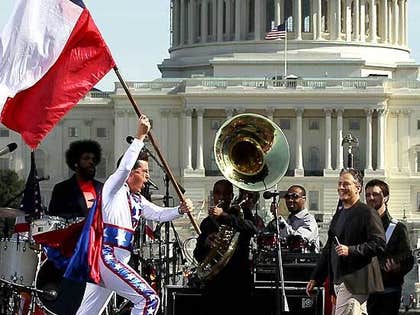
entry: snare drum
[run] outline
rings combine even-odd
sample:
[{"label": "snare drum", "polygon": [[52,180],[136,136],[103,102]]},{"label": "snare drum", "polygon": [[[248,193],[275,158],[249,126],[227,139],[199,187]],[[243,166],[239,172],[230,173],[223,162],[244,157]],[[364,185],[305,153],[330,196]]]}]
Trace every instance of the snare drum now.
[{"label": "snare drum", "polygon": [[38,256],[36,252],[31,249],[29,241],[25,240],[21,241],[16,239],[12,239],[8,240],[0,240],[0,278],[13,283],[24,285],[32,285],[35,278],[38,261]]},{"label": "snare drum", "polygon": [[55,230],[65,228],[67,225],[66,220],[63,218],[55,216],[45,216],[41,218],[32,222],[30,230],[32,235],[35,235]]}]

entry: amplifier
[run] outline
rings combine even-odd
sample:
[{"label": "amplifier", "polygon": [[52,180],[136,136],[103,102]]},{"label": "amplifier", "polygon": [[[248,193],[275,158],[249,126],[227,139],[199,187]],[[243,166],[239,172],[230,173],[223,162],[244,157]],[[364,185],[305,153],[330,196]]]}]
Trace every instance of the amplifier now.
[{"label": "amplifier", "polygon": [[[310,276],[316,265],[315,263],[301,263],[295,264],[285,263],[283,266],[284,281],[289,282],[307,282],[310,280]],[[261,282],[276,282],[276,273],[278,266],[274,264],[261,264],[254,266],[254,281],[256,285]]]},{"label": "amplifier", "polygon": [[[165,298],[164,302],[165,308],[165,315],[199,315],[203,314],[202,309],[203,305],[202,300],[202,294],[200,289],[171,285],[165,286]],[[290,311],[283,314],[298,315],[296,314],[318,315],[322,315],[324,308],[324,288],[316,289],[314,296],[307,297],[305,291],[305,287],[285,287],[285,291]],[[278,314],[276,307],[276,299],[281,292],[277,292],[277,288],[266,286],[261,286],[254,289],[252,295],[252,305],[256,308],[253,313],[260,315],[274,315]]]}]

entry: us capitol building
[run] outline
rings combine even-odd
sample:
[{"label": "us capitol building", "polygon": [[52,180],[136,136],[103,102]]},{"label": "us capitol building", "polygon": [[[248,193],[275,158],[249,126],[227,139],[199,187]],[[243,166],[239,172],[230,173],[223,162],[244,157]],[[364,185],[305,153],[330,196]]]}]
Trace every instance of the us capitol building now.
[{"label": "us capitol building", "polygon": [[[419,65],[411,58],[407,40],[407,0],[171,0],[171,44],[168,57],[158,65],[163,77],[147,82],[127,82],[130,90],[142,110],[152,119],[154,133],[174,173],[186,190],[186,195],[196,202],[195,217],[199,223],[208,211],[205,203],[214,182],[222,177],[213,154],[214,137],[221,124],[235,114],[249,112],[265,115],[281,127],[290,145],[290,161],[286,175],[277,185],[278,190],[285,190],[292,184],[304,185],[308,193],[308,206],[323,226],[327,225],[337,206],[337,180],[339,171],[345,164],[347,152],[341,143],[344,136],[350,134],[358,138],[360,144],[354,149],[355,167],[364,171],[366,181],[372,178],[383,178],[390,184],[391,194],[389,210],[396,219],[407,220],[413,248],[417,247],[417,239],[420,222],[420,94]],[[137,118],[120,83],[116,83],[114,92],[91,91],[54,129],[35,152],[39,175],[50,175],[50,180],[40,182],[44,201],[48,204],[53,185],[69,176],[64,156],[70,142],[88,138],[96,139],[103,147],[103,159],[96,172],[102,181],[114,170],[115,162],[127,147],[126,136],[134,134]],[[0,129],[1,146],[13,141],[19,144],[18,150],[0,158],[0,168],[15,169],[23,179],[29,172],[29,151],[18,135],[4,128]],[[285,22],[287,40],[265,40],[264,36],[272,27]],[[163,173],[155,162],[151,159],[151,176],[161,189],[154,194],[164,194]],[[269,220],[268,203],[260,200],[260,214]]]}]

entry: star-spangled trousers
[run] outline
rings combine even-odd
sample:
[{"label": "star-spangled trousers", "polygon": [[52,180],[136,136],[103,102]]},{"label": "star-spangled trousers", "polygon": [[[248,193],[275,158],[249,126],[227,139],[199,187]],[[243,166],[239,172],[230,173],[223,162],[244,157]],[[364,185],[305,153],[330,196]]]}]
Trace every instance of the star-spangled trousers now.
[{"label": "star-spangled trousers", "polygon": [[130,252],[120,248],[103,245],[102,254],[99,265],[102,282],[101,286],[89,283],[87,285],[81,305],[78,310],[77,315],[86,314],[86,315],[101,314],[111,296],[113,291],[119,295],[131,301],[134,305],[131,312],[132,315],[155,315],[158,309],[160,301],[159,297],[156,293],[142,277],[133,269],[127,264],[130,258]]}]

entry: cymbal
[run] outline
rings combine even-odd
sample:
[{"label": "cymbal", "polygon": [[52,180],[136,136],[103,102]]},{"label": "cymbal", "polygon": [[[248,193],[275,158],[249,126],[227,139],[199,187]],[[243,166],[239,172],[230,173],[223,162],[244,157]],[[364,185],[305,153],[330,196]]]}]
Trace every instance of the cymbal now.
[{"label": "cymbal", "polygon": [[6,207],[0,207],[0,218],[15,218],[19,216],[25,216],[26,214],[24,211],[17,209]]}]

